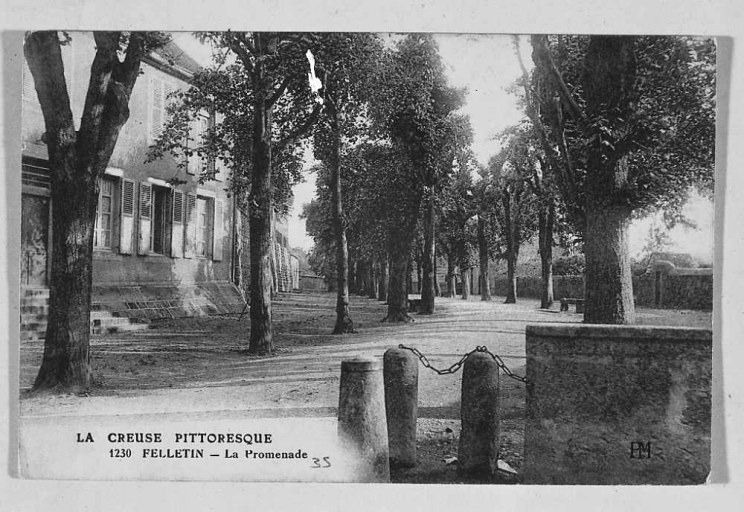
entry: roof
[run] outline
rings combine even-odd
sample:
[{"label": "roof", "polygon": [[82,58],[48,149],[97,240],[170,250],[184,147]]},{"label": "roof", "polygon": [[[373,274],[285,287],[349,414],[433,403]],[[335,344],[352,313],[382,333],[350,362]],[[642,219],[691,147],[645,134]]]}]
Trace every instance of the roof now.
[{"label": "roof", "polygon": [[676,267],[681,268],[694,268],[697,266],[694,259],[690,254],[686,253],[658,252],[654,252],[649,255],[646,263],[646,267],[651,267],[655,262],[662,261],[667,261],[671,263]]},{"label": "roof", "polygon": [[197,72],[203,68],[180,47],[172,40],[171,40],[162,47],[150,53],[146,60],[151,64],[165,72],[172,74],[184,79],[188,80]]}]

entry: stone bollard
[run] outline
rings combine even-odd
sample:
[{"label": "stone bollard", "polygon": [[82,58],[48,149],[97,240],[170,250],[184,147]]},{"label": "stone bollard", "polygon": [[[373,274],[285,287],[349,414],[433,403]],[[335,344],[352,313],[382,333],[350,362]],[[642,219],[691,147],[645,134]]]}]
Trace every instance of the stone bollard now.
[{"label": "stone bollard", "polygon": [[390,482],[388,443],[381,360],[372,358],[356,358],[342,361],[341,367],[340,390],[338,416],[338,432],[341,443],[352,459],[354,465],[349,476],[352,482]]},{"label": "stone bollard", "polygon": [[399,467],[413,467],[416,463],[416,441],[418,381],[418,358],[410,351],[396,347],[386,351],[383,358],[384,364],[383,370],[390,464]]},{"label": "stone bollard", "polygon": [[499,449],[499,366],[489,354],[477,352],[470,355],[464,364],[463,370],[461,404],[461,430],[458,454],[459,472],[464,473],[476,473],[492,476],[496,474]]}]

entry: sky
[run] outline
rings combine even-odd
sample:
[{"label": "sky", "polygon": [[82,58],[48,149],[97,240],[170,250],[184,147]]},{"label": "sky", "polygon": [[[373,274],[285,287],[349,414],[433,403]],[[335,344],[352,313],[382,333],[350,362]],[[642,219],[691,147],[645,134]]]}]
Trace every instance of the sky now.
[{"label": "sky", "polygon": [[[436,36],[450,85],[467,88],[466,105],[460,110],[469,116],[474,132],[473,149],[478,160],[484,165],[500,148],[494,138],[498,133],[523,118],[525,114],[517,107],[517,98],[506,90],[522,73],[515,53],[512,35],[456,34],[440,34]],[[683,213],[697,224],[698,229],[676,228],[669,233],[673,243],[668,250],[676,252],[687,252],[702,260],[711,261],[713,253],[713,202],[694,195]],[[313,241],[305,232],[305,221],[299,218],[303,203],[309,202],[315,195],[315,177],[307,171],[313,165],[311,151],[306,151],[305,181],[295,186],[294,191],[295,200],[290,211],[289,228],[289,238],[292,246],[308,250],[313,247]],[[643,248],[650,228],[659,218],[654,217],[635,221],[631,226],[629,234],[631,256],[637,257]],[[174,34],[174,40],[188,53],[203,65],[209,62],[210,52],[187,33]],[[520,42],[522,60],[529,70],[532,66],[531,49],[528,39],[521,35]]]}]

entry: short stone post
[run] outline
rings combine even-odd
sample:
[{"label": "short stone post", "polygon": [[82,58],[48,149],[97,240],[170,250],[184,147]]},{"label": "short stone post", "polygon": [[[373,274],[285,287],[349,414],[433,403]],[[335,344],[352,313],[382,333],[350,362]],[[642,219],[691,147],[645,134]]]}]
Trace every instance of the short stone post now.
[{"label": "short stone post", "polygon": [[459,471],[463,473],[478,473],[492,476],[496,474],[499,449],[499,367],[495,360],[487,353],[475,352],[468,357],[464,364],[463,371],[461,403],[461,431],[458,454]]},{"label": "short stone post", "polygon": [[418,359],[411,351],[395,347],[386,351],[383,360],[383,369],[390,464],[399,467],[414,467],[416,463],[417,398],[418,394]]},{"label": "short stone post", "polygon": [[362,482],[390,482],[388,442],[382,373],[382,363],[379,359],[369,358],[356,358],[342,361],[341,367],[340,390],[338,416],[338,432],[341,443],[353,461],[354,466],[349,476],[351,481]]}]

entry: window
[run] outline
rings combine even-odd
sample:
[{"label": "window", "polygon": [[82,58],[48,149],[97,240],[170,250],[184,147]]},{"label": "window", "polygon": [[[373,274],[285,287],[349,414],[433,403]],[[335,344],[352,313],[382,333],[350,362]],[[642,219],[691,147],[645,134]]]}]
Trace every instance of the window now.
[{"label": "window", "polygon": [[114,192],[116,189],[116,180],[105,176],[99,180],[99,193],[94,235],[94,247],[98,249],[111,249],[113,246],[113,224],[114,202]]},{"label": "window", "polygon": [[135,198],[135,181],[128,179],[122,179],[121,194],[120,243],[119,250],[121,254],[132,254],[134,250],[133,239],[134,232]]},{"label": "window", "polygon": [[152,76],[149,83],[150,88],[149,93],[149,127],[148,140],[149,144],[153,144],[162,131],[168,119],[166,109],[169,94],[175,90],[174,85],[156,76]]},{"label": "window", "polygon": [[184,257],[189,258],[198,258],[211,259],[215,261],[222,261],[223,257],[224,231],[224,204],[222,200],[210,196],[187,193],[185,206],[186,212],[186,235]]},{"label": "window", "polygon": [[196,242],[195,247],[196,257],[203,258],[208,258],[210,255],[211,227],[212,229],[211,212],[211,200],[207,198],[197,197],[197,213]]},{"label": "window", "polygon": [[[208,132],[210,124],[210,117],[206,112],[202,111],[196,115],[190,124],[189,138],[187,145],[193,149],[200,147],[204,144],[203,136]],[[188,157],[187,166],[187,173],[195,175],[200,175],[205,171],[209,172],[211,163],[205,166],[204,161],[200,155],[195,153]]]},{"label": "window", "polygon": [[166,187],[153,186],[152,203],[153,201],[152,236],[152,252],[158,254],[168,254],[169,250],[170,232],[172,228],[171,223],[170,201],[171,191]]}]

